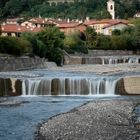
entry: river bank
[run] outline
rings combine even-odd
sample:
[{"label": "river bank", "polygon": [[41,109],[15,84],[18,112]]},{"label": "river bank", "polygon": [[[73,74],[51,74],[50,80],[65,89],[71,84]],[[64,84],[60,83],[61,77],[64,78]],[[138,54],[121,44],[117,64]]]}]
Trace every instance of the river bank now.
[{"label": "river bank", "polygon": [[39,128],[37,137],[34,139],[39,140],[46,140],[44,139],[51,140],[139,140],[140,138],[140,132],[139,134],[140,128],[140,119],[139,121],[140,113],[140,97],[138,96],[134,98],[131,95],[131,97],[119,99],[100,100],[96,100],[92,101],[89,103],[80,107],[74,109],[67,113],[56,116],[51,118],[41,125],[40,126]]}]

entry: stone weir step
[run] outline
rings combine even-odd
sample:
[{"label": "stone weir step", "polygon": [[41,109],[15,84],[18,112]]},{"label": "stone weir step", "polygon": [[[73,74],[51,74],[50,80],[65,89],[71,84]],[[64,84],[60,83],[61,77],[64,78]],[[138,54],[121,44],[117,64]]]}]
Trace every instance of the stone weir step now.
[{"label": "stone weir step", "polygon": [[[25,84],[22,83],[26,81],[24,81],[19,79],[13,78],[0,78],[0,96],[18,96],[23,95],[23,91],[24,93],[24,95],[28,95],[28,92],[25,90],[28,90]],[[115,93],[117,95],[140,95],[140,76],[128,76],[130,77],[125,77],[118,79],[114,87]],[[50,94],[51,95],[59,95],[59,93],[57,91],[56,94],[53,93],[54,89],[58,89],[58,80],[55,80],[55,77],[53,80],[52,78],[51,89],[52,90]],[[42,94],[45,95],[49,95],[46,93],[48,93],[47,89],[48,85],[46,85],[45,86],[46,94]],[[87,85],[83,85],[84,83],[88,84],[86,82],[82,82],[82,86],[83,88],[85,87],[87,88]],[[32,88],[36,88],[34,85]],[[24,87],[24,92],[23,89],[23,85]],[[77,82],[78,84],[80,83],[78,82]],[[87,90],[86,89],[82,89],[85,90]],[[81,95],[80,92],[79,95]],[[83,92],[82,95],[84,95]],[[93,93],[89,94],[92,95],[92,94]],[[47,82],[45,83],[47,84]],[[101,87],[103,87],[102,85]],[[37,95],[39,95],[38,93]],[[68,95],[67,93],[66,95]],[[87,93],[86,95],[88,95]],[[76,82],[75,83],[76,85]]]}]

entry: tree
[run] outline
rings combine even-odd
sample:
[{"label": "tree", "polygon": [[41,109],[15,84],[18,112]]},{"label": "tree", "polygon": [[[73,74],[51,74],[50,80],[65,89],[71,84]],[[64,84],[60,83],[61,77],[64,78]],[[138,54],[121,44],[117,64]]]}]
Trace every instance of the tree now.
[{"label": "tree", "polygon": [[38,33],[36,37],[37,37],[37,39],[41,41],[45,46],[44,48],[43,46],[43,52],[45,52],[45,57],[49,59],[48,60],[52,61],[53,60],[58,64],[56,65],[61,65],[60,59],[62,61],[63,58],[62,51],[64,44],[63,42],[64,38],[65,37],[63,32],[59,32],[61,31],[56,27],[47,27],[46,29]]},{"label": "tree", "polygon": [[4,53],[11,54],[17,56],[19,56],[25,53],[29,53],[30,51],[31,46],[30,42],[29,42],[26,40],[19,38],[14,37],[10,37],[6,36],[8,37],[0,37],[0,53]]},{"label": "tree", "polygon": [[64,41],[65,50],[70,53],[77,52],[84,53],[88,53],[88,51],[83,40],[81,40],[80,35],[79,33],[77,33],[73,34],[67,35]]},{"label": "tree", "polygon": [[112,35],[120,35],[121,33],[122,32],[118,29],[116,29],[112,31]]},{"label": "tree", "polygon": [[84,33],[86,38],[86,44],[89,49],[90,49],[94,48],[96,44],[96,40],[97,34],[95,31],[95,29],[91,27],[87,27]]},{"label": "tree", "polygon": [[97,37],[96,44],[95,48],[98,49],[108,50],[113,49],[112,46],[111,37],[109,36],[102,35],[98,35]]}]

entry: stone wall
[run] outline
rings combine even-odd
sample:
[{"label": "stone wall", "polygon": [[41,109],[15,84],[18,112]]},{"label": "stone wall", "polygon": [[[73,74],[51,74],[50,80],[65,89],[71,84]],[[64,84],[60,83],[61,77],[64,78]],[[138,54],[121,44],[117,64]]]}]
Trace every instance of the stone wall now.
[{"label": "stone wall", "polygon": [[18,96],[22,94],[22,81],[17,79],[12,78],[8,78],[4,79],[5,78],[0,78],[0,96]]},{"label": "stone wall", "polygon": [[133,56],[136,57],[139,55],[140,55],[140,52],[138,51],[136,52],[132,51],[128,51],[112,50],[92,50],[87,54],[83,54],[77,53],[73,54],[69,54],[64,51],[64,65],[79,64],[102,64],[102,61],[103,59],[109,57],[107,58],[111,57],[110,58],[115,56],[119,58],[120,56],[123,60],[123,57],[126,57],[126,55],[129,59],[131,55],[133,58]]},{"label": "stone wall", "polygon": [[46,63],[44,63],[48,61],[47,60],[43,58],[35,57],[12,57],[6,56],[8,57],[0,57],[0,71],[9,71],[22,70],[27,69],[38,68],[42,68],[46,67]]},{"label": "stone wall", "polygon": [[140,77],[124,77],[126,78],[122,78],[117,82],[116,91],[117,94],[126,95],[140,95]]},{"label": "stone wall", "polygon": [[74,56],[85,56],[88,57],[86,56],[90,57],[103,56],[108,56],[123,55],[140,55],[140,51],[130,51],[116,50],[90,50],[89,49],[88,54],[85,54],[75,53]]}]

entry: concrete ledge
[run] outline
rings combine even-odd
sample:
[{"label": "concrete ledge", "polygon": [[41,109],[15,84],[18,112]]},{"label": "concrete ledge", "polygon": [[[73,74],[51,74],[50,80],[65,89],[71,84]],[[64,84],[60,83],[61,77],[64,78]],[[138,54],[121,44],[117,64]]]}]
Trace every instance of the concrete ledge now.
[{"label": "concrete ledge", "polygon": [[128,77],[122,78],[117,82],[116,89],[116,93],[122,95],[140,95],[140,77],[139,76],[137,77]]}]

